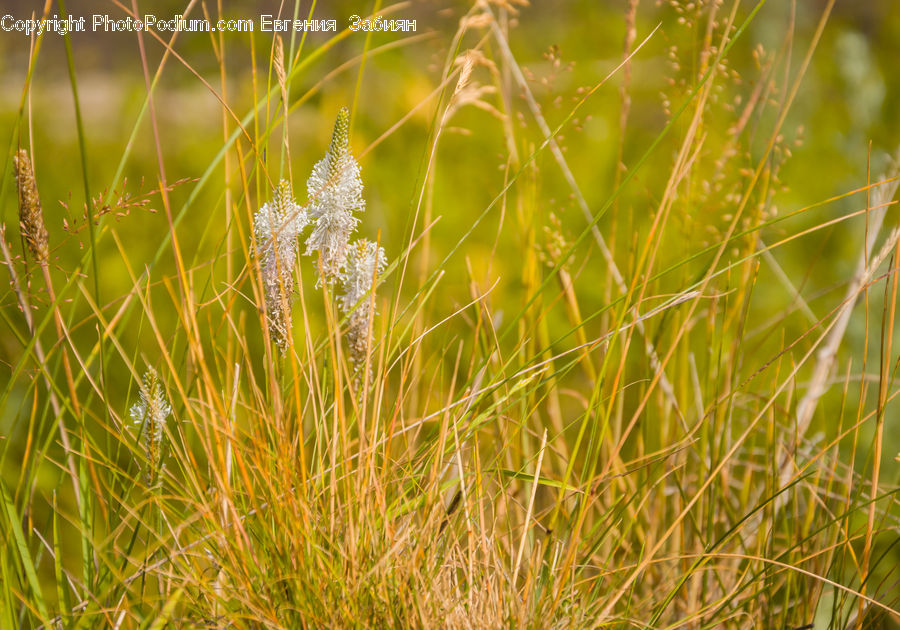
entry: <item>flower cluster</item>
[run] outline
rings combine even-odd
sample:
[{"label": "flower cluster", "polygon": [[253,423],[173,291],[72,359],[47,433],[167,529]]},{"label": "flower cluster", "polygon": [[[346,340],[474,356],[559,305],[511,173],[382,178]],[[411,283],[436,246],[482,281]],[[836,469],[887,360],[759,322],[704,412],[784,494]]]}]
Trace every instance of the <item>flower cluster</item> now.
[{"label": "flower cluster", "polygon": [[306,211],[295,203],[290,183],[283,179],[276,190],[272,201],[263,205],[255,215],[254,229],[256,237],[261,270],[265,289],[266,308],[269,325],[276,342],[283,351],[287,349],[292,325],[291,308],[294,281],[293,270],[296,260],[296,244],[298,237],[309,221]]},{"label": "flower cluster", "polygon": [[362,195],[363,187],[358,164],[349,149],[349,111],[342,107],[336,120],[330,146],[324,158],[315,164],[307,183],[310,212],[314,227],[306,242],[306,255],[320,255],[320,279],[331,283],[337,278],[344,264],[349,243],[349,237],[360,220],[353,214],[366,208]]},{"label": "flower cluster", "polygon": [[140,425],[139,434],[141,442],[144,447],[147,460],[147,467],[145,471],[145,477],[149,484],[156,478],[161,468],[162,439],[166,420],[172,411],[156,372],[153,368],[148,368],[143,378],[140,390],[140,400],[131,407],[129,414],[134,423]]},{"label": "flower cluster", "polygon": [[262,206],[255,216],[255,229],[261,271],[265,287],[266,308],[269,327],[282,351],[288,350],[291,332],[291,303],[297,242],[303,229],[310,223],[312,229],[306,241],[306,255],[318,255],[319,271],[317,286],[340,283],[342,290],[337,299],[341,311],[349,315],[348,338],[350,356],[358,375],[365,362],[369,331],[374,313],[372,301],[363,297],[371,294],[374,280],[384,269],[386,263],[385,250],[364,238],[351,245],[350,237],[360,220],[354,215],[365,208],[360,168],[349,148],[349,110],[342,107],[335,123],[330,145],[323,159],[316,163],[307,182],[308,196],[308,213],[294,202],[289,182],[281,181],[273,201]]},{"label": "flower cluster", "polygon": [[340,277],[343,289],[343,293],[337,297],[342,312],[350,314],[347,335],[351,358],[358,376],[364,367],[371,323],[374,312],[374,307],[371,292],[376,277],[384,271],[386,260],[384,249],[376,244],[365,239],[361,239],[349,247]]}]

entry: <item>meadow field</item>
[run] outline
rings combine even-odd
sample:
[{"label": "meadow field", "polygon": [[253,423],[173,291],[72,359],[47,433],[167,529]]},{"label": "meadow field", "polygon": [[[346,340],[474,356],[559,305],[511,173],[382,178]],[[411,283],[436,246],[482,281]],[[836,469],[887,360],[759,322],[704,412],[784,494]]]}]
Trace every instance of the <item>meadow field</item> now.
[{"label": "meadow field", "polygon": [[451,628],[830,629],[900,628],[900,443],[898,291],[900,148],[900,4],[892,0],[378,0],[226,2],[222,0],[4,0],[0,13],[0,139],[4,144],[0,204],[0,628]]}]

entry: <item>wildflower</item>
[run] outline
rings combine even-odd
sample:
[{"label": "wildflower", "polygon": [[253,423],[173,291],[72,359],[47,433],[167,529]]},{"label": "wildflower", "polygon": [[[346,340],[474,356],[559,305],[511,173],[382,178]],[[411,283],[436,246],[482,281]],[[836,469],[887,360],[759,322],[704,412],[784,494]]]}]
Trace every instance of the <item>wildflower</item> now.
[{"label": "wildflower", "polygon": [[337,277],[344,264],[350,237],[359,220],[353,213],[364,209],[366,203],[362,197],[363,186],[359,166],[349,150],[349,111],[342,107],[336,120],[330,146],[324,158],[315,164],[307,183],[308,193],[310,200],[310,214],[315,226],[306,242],[306,255],[318,252],[321,258],[320,279],[330,283]]},{"label": "wildflower", "polygon": [[148,368],[144,376],[140,391],[140,400],[131,407],[129,414],[135,424],[139,424],[141,441],[145,449],[148,465],[145,474],[148,483],[153,481],[161,469],[162,440],[165,423],[172,410],[168,402],[156,372],[153,368]]},{"label": "wildflower", "polygon": [[26,149],[20,149],[14,157],[14,165],[18,190],[20,226],[23,235],[35,259],[40,263],[47,262],[49,255],[48,240],[48,234],[43,220],[41,204],[36,185],[31,161]]},{"label": "wildflower", "polygon": [[370,294],[375,276],[383,272],[386,262],[384,249],[376,244],[365,239],[361,239],[349,247],[346,255],[345,264],[340,276],[343,292],[338,298],[341,311],[350,314],[347,335],[350,351],[350,356],[358,375],[365,363],[369,332],[374,310]]},{"label": "wildflower", "polygon": [[255,215],[255,229],[260,267],[263,278],[268,322],[276,342],[282,350],[286,350],[292,326],[291,311],[291,299],[293,292],[294,281],[292,272],[296,261],[296,241],[309,220],[306,211],[294,201],[290,183],[283,179],[276,190],[272,201],[263,205]]}]

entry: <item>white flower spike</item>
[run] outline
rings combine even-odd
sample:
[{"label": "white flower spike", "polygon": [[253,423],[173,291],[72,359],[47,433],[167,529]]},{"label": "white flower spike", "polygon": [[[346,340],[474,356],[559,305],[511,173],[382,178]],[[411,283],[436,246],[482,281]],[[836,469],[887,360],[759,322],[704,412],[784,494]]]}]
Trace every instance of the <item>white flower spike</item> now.
[{"label": "white flower spike", "polygon": [[347,335],[351,358],[358,376],[364,367],[370,326],[374,313],[373,302],[371,294],[374,279],[384,271],[386,260],[384,249],[376,244],[365,239],[361,239],[348,247],[344,268],[339,275],[344,292],[338,297],[341,312],[350,313]]},{"label": "white flower spike", "polygon": [[257,243],[260,267],[264,282],[266,309],[270,330],[282,352],[286,351],[292,327],[291,308],[294,284],[293,272],[297,253],[296,245],[300,234],[309,221],[306,210],[295,203],[290,183],[283,179],[274,193],[274,199],[261,207],[255,216],[254,226]]},{"label": "white flower spike", "polygon": [[317,251],[321,258],[320,279],[332,284],[344,265],[350,236],[359,220],[353,213],[364,210],[365,202],[362,196],[363,188],[359,166],[349,149],[349,110],[345,107],[340,110],[336,121],[330,146],[324,158],[315,164],[307,183],[310,212],[314,227],[306,242],[306,255],[314,255]]},{"label": "white flower spike", "polygon": [[162,441],[166,420],[172,411],[156,372],[152,367],[148,367],[143,379],[139,395],[139,401],[130,408],[129,414],[134,423],[140,425],[139,434],[146,453],[148,465],[145,471],[145,477],[148,482],[153,482],[161,468]]}]

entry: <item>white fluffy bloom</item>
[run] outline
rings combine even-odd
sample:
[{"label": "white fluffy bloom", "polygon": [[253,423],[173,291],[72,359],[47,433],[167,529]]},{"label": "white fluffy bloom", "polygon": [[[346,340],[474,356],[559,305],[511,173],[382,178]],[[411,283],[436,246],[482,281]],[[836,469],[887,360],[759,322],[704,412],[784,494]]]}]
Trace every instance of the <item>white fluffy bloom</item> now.
[{"label": "white fluffy bloom", "polygon": [[365,209],[365,202],[362,196],[363,189],[359,165],[349,151],[349,110],[342,108],[337,117],[330,146],[324,158],[315,164],[307,183],[311,219],[314,227],[306,242],[306,255],[314,255],[317,251],[321,258],[321,278],[330,283],[337,277],[344,264],[350,236],[359,221],[353,213]]},{"label": "white fluffy bloom", "polygon": [[254,224],[261,273],[264,281],[266,308],[269,325],[276,342],[283,351],[287,348],[291,329],[291,305],[294,283],[293,271],[297,256],[296,244],[300,234],[309,221],[307,212],[294,201],[290,183],[283,179],[276,190],[272,201],[263,205],[256,214]]},{"label": "white fluffy bloom", "polygon": [[166,398],[165,393],[154,368],[148,368],[144,376],[139,395],[139,401],[130,408],[129,414],[135,424],[140,424],[140,431],[139,435],[146,452],[148,466],[144,473],[149,483],[155,478],[160,469],[163,433],[167,417],[171,414],[172,410]]},{"label": "white fluffy bloom", "polygon": [[359,300],[370,292],[373,280],[384,271],[386,263],[386,256],[383,248],[366,239],[361,239],[348,247],[345,264],[339,276],[343,292],[338,298],[343,312],[349,312]]},{"label": "white fluffy bloom", "polygon": [[373,280],[384,271],[386,260],[384,249],[376,244],[365,239],[361,239],[348,247],[344,266],[339,276],[343,290],[338,299],[342,312],[350,314],[347,332],[350,354],[358,375],[364,366],[370,326],[374,311],[371,293]]}]

